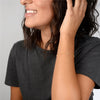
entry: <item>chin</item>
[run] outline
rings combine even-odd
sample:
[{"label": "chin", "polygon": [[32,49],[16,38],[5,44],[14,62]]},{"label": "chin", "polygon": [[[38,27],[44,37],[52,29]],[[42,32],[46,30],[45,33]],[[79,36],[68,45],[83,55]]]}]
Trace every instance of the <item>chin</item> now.
[{"label": "chin", "polygon": [[32,21],[26,20],[25,22],[25,26],[29,28],[34,28],[40,30],[44,29],[48,24],[49,23],[43,23],[39,24],[41,23],[37,24],[39,23],[35,24],[34,25],[34,21],[32,24]]},{"label": "chin", "polygon": [[25,21],[25,26],[29,28],[33,28],[35,26],[30,23],[26,23]]},{"label": "chin", "polygon": [[29,28],[32,28],[39,29],[38,26],[28,21],[25,21],[25,26]]}]

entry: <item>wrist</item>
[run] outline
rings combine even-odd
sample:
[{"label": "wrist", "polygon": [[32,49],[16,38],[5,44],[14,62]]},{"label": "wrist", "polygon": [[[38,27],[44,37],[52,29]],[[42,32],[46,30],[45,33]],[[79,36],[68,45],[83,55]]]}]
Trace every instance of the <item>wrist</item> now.
[{"label": "wrist", "polygon": [[67,34],[63,33],[60,32],[60,40],[67,40],[65,39],[70,40],[74,40],[75,39],[75,35],[72,35],[72,33],[70,34],[71,33]]}]

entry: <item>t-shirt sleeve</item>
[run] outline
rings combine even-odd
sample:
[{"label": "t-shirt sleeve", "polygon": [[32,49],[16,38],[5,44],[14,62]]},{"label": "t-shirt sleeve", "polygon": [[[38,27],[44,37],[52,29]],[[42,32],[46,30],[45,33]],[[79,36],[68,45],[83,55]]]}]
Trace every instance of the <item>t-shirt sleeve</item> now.
[{"label": "t-shirt sleeve", "polygon": [[[77,73],[85,75],[92,79],[95,83],[95,87],[93,88],[98,89],[100,89],[100,40],[96,42],[95,41],[93,42],[88,43],[88,44],[81,48],[78,64],[77,62],[76,67],[76,73],[79,74]],[[78,59],[78,58],[79,57],[75,58]]]},{"label": "t-shirt sleeve", "polygon": [[19,86],[17,73],[16,66],[16,51],[15,53],[16,49],[16,45],[14,44],[11,49],[9,56],[8,61],[6,72],[5,82],[4,82],[6,85],[18,87]]}]

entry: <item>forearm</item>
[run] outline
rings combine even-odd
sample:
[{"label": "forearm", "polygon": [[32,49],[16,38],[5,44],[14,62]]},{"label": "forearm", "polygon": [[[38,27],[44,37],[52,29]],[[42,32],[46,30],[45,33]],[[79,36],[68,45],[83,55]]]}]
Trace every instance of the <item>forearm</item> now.
[{"label": "forearm", "polygon": [[60,41],[59,42],[57,54],[56,59],[54,71],[52,85],[52,100],[69,100],[73,97],[74,99],[71,100],[74,100],[80,100],[80,91],[78,82],[75,71],[74,58],[74,38],[68,37],[69,36],[64,36],[62,37],[64,38],[60,37]]}]

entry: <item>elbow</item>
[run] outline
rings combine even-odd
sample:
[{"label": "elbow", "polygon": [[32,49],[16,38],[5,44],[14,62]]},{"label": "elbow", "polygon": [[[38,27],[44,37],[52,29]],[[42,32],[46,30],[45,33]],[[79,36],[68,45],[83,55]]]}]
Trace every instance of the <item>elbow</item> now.
[{"label": "elbow", "polygon": [[65,99],[62,100],[82,100],[80,95],[76,93],[74,94],[73,94],[69,96],[65,96]]},{"label": "elbow", "polygon": [[82,100],[81,97],[80,92],[75,91],[69,92],[70,91],[66,92],[67,91],[63,92],[65,91],[61,91],[58,93],[52,94],[51,99],[52,100]]},{"label": "elbow", "polygon": [[53,97],[51,97],[51,100],[82,100],[80,96],[73,95],[69,96],[64,95],[66,96],[62,95],[57,95]]},{"label": "elbow", "polygon": [[82,100],[81,95],[81,93],[79,91],[75,91],[69,94],[71,95],[68,96],[64,96],[67,98],[64,100]]}]

